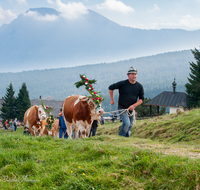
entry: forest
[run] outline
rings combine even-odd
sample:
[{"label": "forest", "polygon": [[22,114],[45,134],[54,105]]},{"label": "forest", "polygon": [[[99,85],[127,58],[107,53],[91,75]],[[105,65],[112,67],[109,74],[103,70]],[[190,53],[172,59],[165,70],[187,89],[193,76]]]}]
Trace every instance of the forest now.
[{"label": "forest", "polygon": [[[80,80],[79,74],[85,74],[90,79],[95,79],[98,81],[94,86],[96,91],[100,91],[104,98],[103,106],[105,110],[115,110],[116,106],[109,105],[110,100],[108,90],[109,85],[118,81],[127,79],[127,72],[130,66],[134,66],[138,71],[137,81],[143,85],[145,92],[145,98],[152,98],[164,91],[172,91],[172,83],[175,77],[177,84],[176,92],[185,92],[185,85],[190,72],[189,67],[189,63],[195,60],[190,50],[183,50],[185,51],[172,52],[132,59],[109,63],[103,63],[65,68],[51,69],[27,71],[12,73],[0,73],[0,97],[4,96],[8,85],[12,82],[15,92],[18,93],[21,84],[25,82],[31,99],[38,99],[39,96],[46,97],[51,96],[56,100],[63,100],[67,97],[73,94],[88,95],[88,93],[84,87],[76,88],[74,83]],[[118,94],[116,90],[114,94],[116,103],[117,101]]]}]

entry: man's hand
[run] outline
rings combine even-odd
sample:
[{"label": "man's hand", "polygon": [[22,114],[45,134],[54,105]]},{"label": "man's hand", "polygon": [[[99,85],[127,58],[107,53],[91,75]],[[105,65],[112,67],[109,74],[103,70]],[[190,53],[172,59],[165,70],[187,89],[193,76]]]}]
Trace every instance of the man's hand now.
[{"label": "man's hand", "polygon": [[139,99],[135,104],[131,105],[128,109],[132,111],[138,106],[143,103],[143,100],[141,99]]},{"label": "man's hand", "polygon": [[111,98],[110,104],[113,105],[115,104],[114,98],[113,101]]},{"label": "man's hand", "polygon": [[128,108],[131,112],[132,111],[134,110],[136,106],[134,104],[132,105]]}]

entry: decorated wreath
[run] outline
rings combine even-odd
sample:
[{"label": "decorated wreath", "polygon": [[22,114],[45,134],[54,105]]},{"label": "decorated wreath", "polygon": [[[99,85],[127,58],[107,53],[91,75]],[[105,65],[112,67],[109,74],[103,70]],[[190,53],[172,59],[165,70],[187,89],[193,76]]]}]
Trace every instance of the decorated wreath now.
[{"label": "decorated wreath", "polygon": [[98,81],[94,80],[96,79],[90,80],[84,75],[82,75],[80,74],[81,81],[76,82],[75,84],[78,89],[79,87],[84,85],[86,90],[90,93],[91,96],[93,101],[99,106],[99,102],[100,104],[103,100],[103,98],[99,91],[95,91],[93,85],[91,84],[94,84]]},{"label": "decorated wreath", "polygon": [[44,104],[42,100],[41,103],[41,104],[44,110],[47,114],[47,121],[46,119],[47,125],[46,126],[50,131],[52,128],[52,124],[54,123],[55,119],[51,112],[52,111],[55,109],[51,106],[45,105]]},{"label": "decorated wreath", "polygon": [[54,123],[55,119],[53,115],[49,115],[46,122],[47,122],[46,128],[47,127],[50,131],[52,128],[52,124]]}]

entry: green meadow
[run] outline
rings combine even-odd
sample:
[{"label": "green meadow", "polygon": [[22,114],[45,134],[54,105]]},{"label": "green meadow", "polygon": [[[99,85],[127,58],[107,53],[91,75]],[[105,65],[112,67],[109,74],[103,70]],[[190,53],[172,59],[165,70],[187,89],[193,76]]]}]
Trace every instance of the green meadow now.
[{"label": "green meadow", "polygon": [[92,190],[99,189],[134,189],[138,190],[147,189],[194,190],[200,189],[200,142],[199,138],[200,122],[200,109],[182,112],[184,113],[161,116],[154,118],[142,120],[137,120],[132,129],[132,133],[130,138],[118,137],[118,133],[121,123],[108,123],[98,127],[96,137],[80,139],[54,139],[50,136],[42,137],[23,136],[23,128],[18,128],[16,132],[4,132],[3,128],[0,131],[0,189],[23,189],[27,190],[32,189],[75,189],[79,190],[84,189]]}]

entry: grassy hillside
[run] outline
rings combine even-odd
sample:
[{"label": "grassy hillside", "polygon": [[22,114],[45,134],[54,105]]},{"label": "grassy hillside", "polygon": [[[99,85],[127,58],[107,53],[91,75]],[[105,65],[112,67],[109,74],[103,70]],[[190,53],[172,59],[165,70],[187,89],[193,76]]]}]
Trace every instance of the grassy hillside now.
[{"label": "grassy hillside", "polygon": [[23,128],[19,128],[16,132],[9,132],[5,133],[4,130],[0,130],[0,189],[100,189],[198,189],[200,185],[199,177],[200,173],[199,150],[200,148],[198,135],[199,127],[198,123],[199,119],[200,110],[197,109],[179,114],[168,115],[152,119],[137,121],[133,128],[131,138],[118,137],[117,133],[121,123],[108,123],[98,127],[97,136],[90,138],[72,140],[58,139],[53,139],[49,137],[22,136]]},{"label": "grassy hillside", "polygon": [[[139,120],[136,121],[136,124],[133,125],[131,137],[148,138],[153,140],[154,139],[160,141],[173,143],[180,142],[188,142],[199,143],[200,141],[200,109],[194,109],[190,111],[180,112],[182,113],[169,114],[149,119]],[[118,130],[121,125],[119,122],[119,125],[112,126],[111,128],[107,128],[100,131],[101,134],[117,134]]]}]

